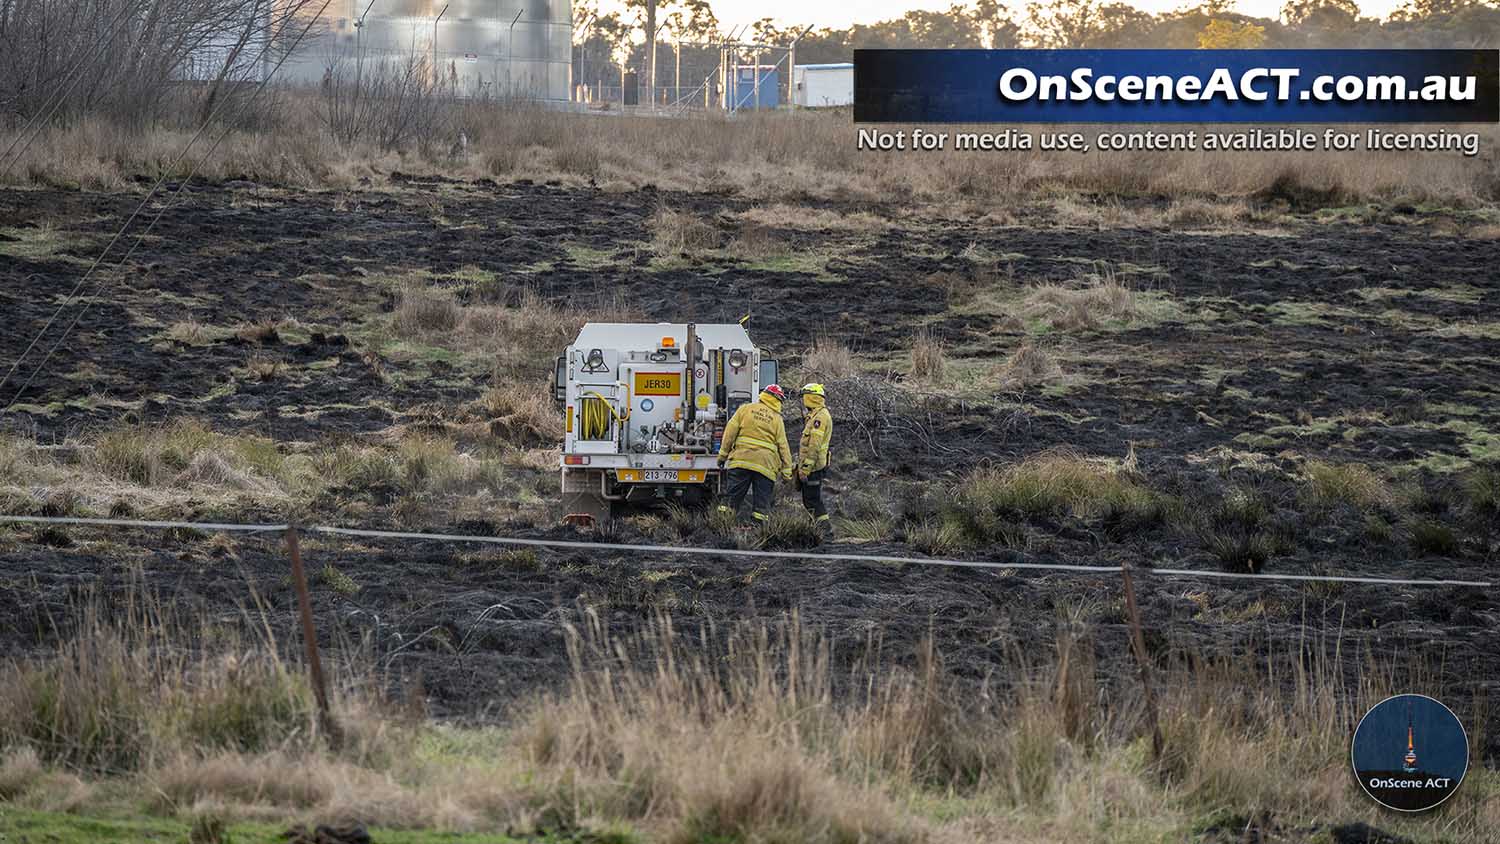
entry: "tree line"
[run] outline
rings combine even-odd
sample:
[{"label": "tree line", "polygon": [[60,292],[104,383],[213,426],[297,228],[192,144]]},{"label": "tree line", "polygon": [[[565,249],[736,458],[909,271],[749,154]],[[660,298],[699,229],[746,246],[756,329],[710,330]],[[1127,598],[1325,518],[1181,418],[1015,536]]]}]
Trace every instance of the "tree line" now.
[{"label": "tree line", "polygon": [[[1492,0],[1410,0],[1385,19],[1362,16],[1355,0],[1288,0],[1275,20],[1231,12],[1228,0],[1209,0],[1200,5],[1152,15],[1127,3],[1104,0],[1048,0],[1012,6],[998,0],[972,0],[941,11],[912,10],[898,18],[840,29],[823,27],[806,33],[797,43],[797,63],[848,62],[856,48],[1005,48],[1028,47],[1083,48],[1472,48],[1500,46],[1500,4]],[[708,45],[728,35],[706,0],[627,0],[622,10],[604,11],[596,0],[575,3],[575,78],[585,82],[607,78],[623,64],[648,78],[648,44],[656,34],[659,85],[669,85],[678,59],[698,78],[718,64],[718,52]],[[800,25],[764,18],[739,35],[738,40],[786,46],[802,32]]]}]

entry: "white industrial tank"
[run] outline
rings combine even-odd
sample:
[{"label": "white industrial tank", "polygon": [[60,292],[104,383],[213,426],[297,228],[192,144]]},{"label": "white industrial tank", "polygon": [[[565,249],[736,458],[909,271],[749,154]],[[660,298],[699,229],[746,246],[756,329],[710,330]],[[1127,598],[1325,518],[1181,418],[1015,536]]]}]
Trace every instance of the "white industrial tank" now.
[{"label": "white industrial tank", "polygon": [[[567,101],[571,91],[572,0],[372,0],[332,0],[303,44],[278,73],[278,79],[316,84],[337,64],[349,65],[362,55],[366,68],[381,62],[399,64],[416,55],[429,61],[457,94],[465,96],[519,97],[547,101]],[[306,14],[311,14],[321,3],[314,3]]]}]

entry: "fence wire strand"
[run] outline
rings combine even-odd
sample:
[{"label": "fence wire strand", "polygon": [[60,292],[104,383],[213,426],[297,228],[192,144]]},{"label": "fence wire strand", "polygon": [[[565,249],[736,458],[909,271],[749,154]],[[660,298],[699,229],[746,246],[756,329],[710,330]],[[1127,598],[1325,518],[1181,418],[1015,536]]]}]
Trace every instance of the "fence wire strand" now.
[{"label": "fence wire strand", "polygon": [[[783,559],[822,562],[873,563],[995,570],[1032,570],[1104,575],[1120,575],[1122,566],[1096,566],[1060,563],[969,560],[837,552],[816,552],[658,545],[649,544],[381,530],[317,525],[294,527],[307,534],[416,542],[468,543],[579,550],[761,559]],[[1249,573],[1169,568],[1137,568],[1132,571],[1146,575],[1242,580],[1345,583],[1388,585],[1493,588],[1493,582],[1456,579],[1390,578],[1349,575],[1313,575],[1270,573]],[[213,532],[267,533],[291,531],[293,524],[251,524],[10,515],[0,514],[0,523],[44,524],[149,529],[180,529]]]}]

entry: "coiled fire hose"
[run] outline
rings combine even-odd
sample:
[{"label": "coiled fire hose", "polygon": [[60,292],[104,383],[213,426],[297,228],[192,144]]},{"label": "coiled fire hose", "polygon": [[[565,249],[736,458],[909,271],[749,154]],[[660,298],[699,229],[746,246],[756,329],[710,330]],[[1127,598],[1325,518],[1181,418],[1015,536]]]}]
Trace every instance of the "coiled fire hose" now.
[{"label": "coiled fire hose", "polygon": [[624,421],[607,399],[595,392],[581,398],[579,404],[580,438],[587,440],[601,440],[607,438],[610,426],[610,418],[613,414],[615,420]]}]

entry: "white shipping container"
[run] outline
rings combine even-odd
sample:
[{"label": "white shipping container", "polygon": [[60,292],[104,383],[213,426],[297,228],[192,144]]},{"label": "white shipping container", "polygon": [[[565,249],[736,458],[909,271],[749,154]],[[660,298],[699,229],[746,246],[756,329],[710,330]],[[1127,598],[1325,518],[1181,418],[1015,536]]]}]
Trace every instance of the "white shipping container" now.
[{"label": "white shipping container", "polygon": [[800,107],[828,107],[853,105],[853,75],[854,65],[849,63],[797,65],[794,70],[795,91],[794,102]]}]

